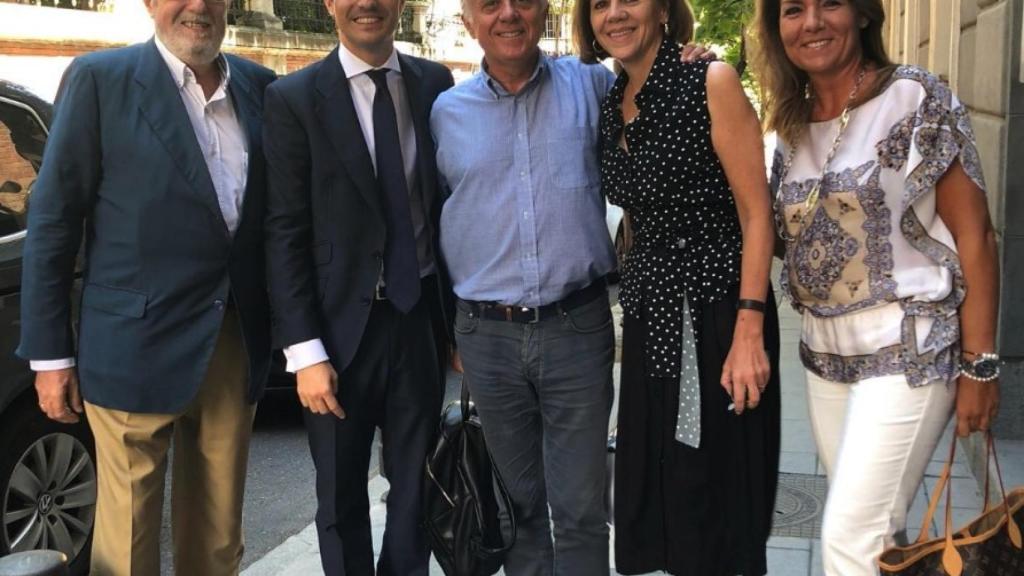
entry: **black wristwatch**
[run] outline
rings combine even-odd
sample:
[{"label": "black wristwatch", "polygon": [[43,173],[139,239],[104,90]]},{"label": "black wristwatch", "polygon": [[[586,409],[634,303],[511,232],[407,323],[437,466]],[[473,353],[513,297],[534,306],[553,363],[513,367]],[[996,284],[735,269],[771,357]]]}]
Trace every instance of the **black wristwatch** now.
[{"label": "black wristwatch", "polygon": [[994,380],[999,377],[999,356],[994,353],[978,353],[973,360],[962,359],[961,364],[961,373],[968,378],[976,381],[985,382]]}]

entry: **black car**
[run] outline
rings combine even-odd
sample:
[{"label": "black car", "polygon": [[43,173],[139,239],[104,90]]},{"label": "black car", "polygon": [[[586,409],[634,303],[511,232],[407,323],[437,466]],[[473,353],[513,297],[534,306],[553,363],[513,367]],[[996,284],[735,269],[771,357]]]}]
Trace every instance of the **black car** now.
[{"label": "black car", "polygon": [[61,550],[69,558],[72,574],[86,574],[96,501],[96,473],[94,443],[86,423],[66,425],[51,421],[41,412],[33,385],[33,375],[26,363],[13,354],[19,338],[21,255],[25,237],[26,218],[32,186],[39,168],[52,115],[51,105],[16,84],[0,81],[0,440],[0,554],[44,548]]},{"label": "black car", "polygon": [[[20,285],[26,218],[31,198],[31,190],[40,166],[52,113],[52,105],[16,84],[0,80],[0,556],[13,552],[47,548],[59,550],[67,555],[72,576],[87,574],[96,500],[96,471],[94,442],[85,420],[73,425],[61,424],[48,419],[40,410],[33,383],[34,376],[26,362],[15,356],[20,327]],[[284,371],[283,355],[276,352],[267,391],[292,390],[295,379]],[[289,401],[268,403],[264,406],[276,410],[283,406],[293,408],[298,404],[291,391]],[[77,308],[81,283],[76,281],[72,301]]]}]

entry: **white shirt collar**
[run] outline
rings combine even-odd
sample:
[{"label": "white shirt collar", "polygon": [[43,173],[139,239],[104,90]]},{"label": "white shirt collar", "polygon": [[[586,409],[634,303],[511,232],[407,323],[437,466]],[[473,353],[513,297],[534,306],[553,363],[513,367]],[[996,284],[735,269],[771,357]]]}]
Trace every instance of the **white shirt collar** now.
[{"label": "white shirt collar", "polygon": [[[186,64],[172,53],[161,41],[158,36],[154,36],[155,45],[163,58],[171,73],[176,85],[180,89],[188,82],[195,82],[195,74]],[[222,54],[218,54],[216,60],[221,72],[220,91],[226,91],[230,78],[230,69],[227,61]]]},{"label": "white shirt collar", "polygon": [[339,59],[348,79],[365,73],[371,70],[379,68],[384,68],[401,73],[401,69],[398,58],[397,51],[393,49],[389,58],[382,66],[372,66],[350,52],[343,43],[339,43]]}]

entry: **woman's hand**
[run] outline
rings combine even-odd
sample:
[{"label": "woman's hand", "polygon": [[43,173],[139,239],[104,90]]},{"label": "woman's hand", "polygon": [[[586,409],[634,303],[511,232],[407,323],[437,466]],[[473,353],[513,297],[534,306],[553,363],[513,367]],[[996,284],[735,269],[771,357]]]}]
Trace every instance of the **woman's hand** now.
[{"label": "woman's hand", "polygon": [[771,367],[764,347],[763,336],[760,332],[749,332],[738,329],[723,367],[720,384],[732,398],[735,414],[742,414],[744,410],[756,408],[760,404],[761,396],[768,382]]},{"label": "woman's hand", "polygon": [[998,412],[1000,397],[998,380],[982,382],[961,375],[957,380],[956,403],[956,431],[958,436],[964,437],[973,432],[988,431]]}]

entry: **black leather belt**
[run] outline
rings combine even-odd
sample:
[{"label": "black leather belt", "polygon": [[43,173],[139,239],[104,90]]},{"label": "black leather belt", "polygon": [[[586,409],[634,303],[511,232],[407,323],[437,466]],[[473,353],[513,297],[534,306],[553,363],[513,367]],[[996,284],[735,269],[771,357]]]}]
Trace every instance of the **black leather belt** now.
[{"label": "black leather belt", "polygon": [[604,278],[600,278],[586,287],[573,292],[560,301],[537,307],[526,307],[505,305],[494,302],[480,302],[460,300],[474,309],[469,315],[477,314],[482,319],[505,321],[521,323],[535,323],[558,316],[562,313],[587,304],[594,300],[607,294],[607,283]]}]

